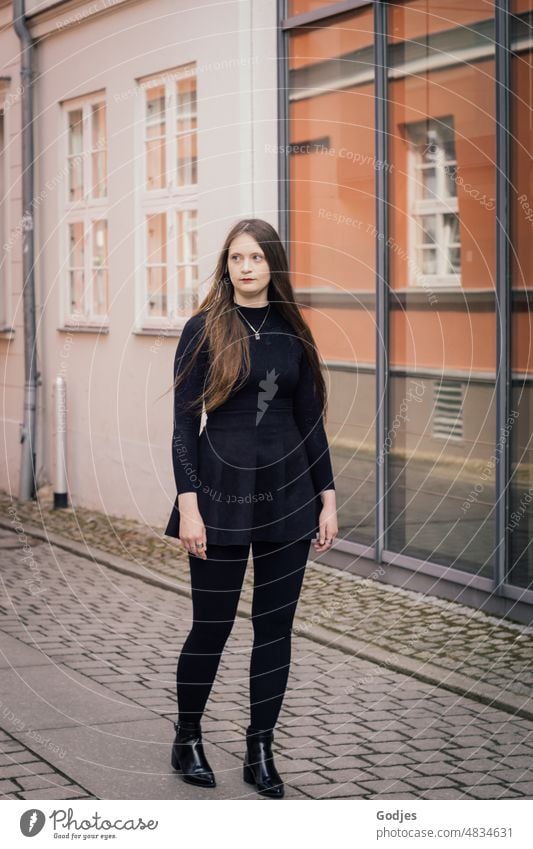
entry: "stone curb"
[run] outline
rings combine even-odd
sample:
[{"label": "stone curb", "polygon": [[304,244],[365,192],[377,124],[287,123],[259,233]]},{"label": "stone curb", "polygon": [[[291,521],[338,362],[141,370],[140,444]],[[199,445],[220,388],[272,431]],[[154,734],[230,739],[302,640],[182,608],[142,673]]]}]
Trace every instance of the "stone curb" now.
[{"label": "stone curb", "polygon": [[[432,684],[464,697],[533,721],[533,697],[524,697],[511,693],[507,693],[491,685],[472,680],[458,673],[448,672],[443,668],[431,663],[408,658],[400,654],[393,655],[369,643],[355,639],[347,633],[337,631],[333,628],[314,625],[301,636],[315,642],[408,676],[427,684]],[[191,599],[190,587],[172,582],[161,575],[155,575],[147,568],[94,547],[67,539],[58,534],[46,533],[35,526],[25,524],[25,533],[48,543],[117,571],[170,591]],[[242,598],[237,615],[247,619],[251,613],[250,605]],[[10,524],[0,519],[0,528],[13,531]]]}]

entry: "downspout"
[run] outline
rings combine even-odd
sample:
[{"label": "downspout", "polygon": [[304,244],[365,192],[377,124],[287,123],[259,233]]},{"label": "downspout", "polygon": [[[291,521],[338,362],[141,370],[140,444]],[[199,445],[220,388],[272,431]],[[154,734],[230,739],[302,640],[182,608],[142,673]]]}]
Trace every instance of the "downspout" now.
[{"label": "downspout", "polygon": [[13,26],[20,41],[21,55],[20,69],[22,88],[21,105],[22,119],[22,243],[24,350],[25,383],[24,394],[24,416],[21,432],[21,442],[22,446],[19,488],[19,499],[23,501],[34,499],[36,495],[35,444],[36,428],[36,398],[38,374],[36,368],[36,326],[35,303],[33,203],[34,179],[33,104],[33,41],[27,26],[25,16],[25,0],[13,0]]}]

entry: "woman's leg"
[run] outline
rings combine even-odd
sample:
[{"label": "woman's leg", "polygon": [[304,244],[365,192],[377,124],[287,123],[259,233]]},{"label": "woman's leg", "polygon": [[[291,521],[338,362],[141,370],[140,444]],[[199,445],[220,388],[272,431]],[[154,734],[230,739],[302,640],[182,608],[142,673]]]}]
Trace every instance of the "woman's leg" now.
[{"label": "woman's leg", "polygon": [[291,631],[309,552],[311,539],[277,543],[262,541],[252,542],[254,569],[254,587],[252,613],[254,639],[250,667],[250,724],[255,729],[273,729],[278,718],[286,688],[289,672],[291,653]]},{"label": "woman's leg", "polygon": [[191,722],[201,718],[215,678],[223,649],[232,629],[246,569],[250,545],[213,545],[207,542],[206,559],[189,554],[193,611],[193,625],[185,641],[178,660],[176,676],[178,711],[178,720]]}]

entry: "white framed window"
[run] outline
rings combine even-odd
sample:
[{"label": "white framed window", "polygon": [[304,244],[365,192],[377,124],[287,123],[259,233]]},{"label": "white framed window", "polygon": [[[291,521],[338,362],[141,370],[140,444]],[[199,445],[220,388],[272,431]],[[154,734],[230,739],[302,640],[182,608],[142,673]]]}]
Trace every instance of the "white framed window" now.
[{"label": "white framed window", "polygon": [[143,234],[138,243],[137,257],[140,325],[144,328],[159,327],[163,324],[180,328],[199,303],[198,242],[197,95],[195,62],[138,80],[140,92],[139,102],[138,175],[138,233]]},{"label": "white framed window", "polygon": [[93,325],[108,325],[109,291],[108,259],[107,136],[105,95],[101,93],[62,103],[64,142],[63,153],[66,175],[62,214],[63,227],[62,246],[64,281],[63,325]]},{"label": "white framed window", "polygon": [[409,238],[409,285],[461,286],[461,254],[459,209],[457,193],[457,166],[453,118],[448,116],[438,119],[429,119],[405,125],[408,144],[408,182]]}]

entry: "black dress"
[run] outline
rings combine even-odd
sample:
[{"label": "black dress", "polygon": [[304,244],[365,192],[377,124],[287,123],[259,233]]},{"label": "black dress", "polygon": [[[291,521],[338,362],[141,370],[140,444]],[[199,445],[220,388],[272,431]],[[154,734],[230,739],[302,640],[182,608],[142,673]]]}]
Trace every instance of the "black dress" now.
[{"label": "black dress", "polygon": [[[184,410],[184,405],[204,391],[209,357],[206,342],[202,347],[195,366],[174,394],[174,423],[172,445],[172,459],[177,493],[197,492],[199,510],[205,525],[208,544],[246,544],[255,540],[284,541],[315,538],[318,531],[318,518],[322,505],[319,492],[335,488],[328,444],[313,376],[302,342],[271,301],[264,307],[235,307],[249,336],[251,371],[245,384],[208,415],[205,427],[199,435],[201,413]],[[205,312],[190,318],[184,326],[175,354],[174,376],[188,360],[203,326]],[[165,532],[166,536],[179,537],[179,509],[177,495]],[[256,329],[262,324],[259,341],[243,318],[243,314]]]}]

